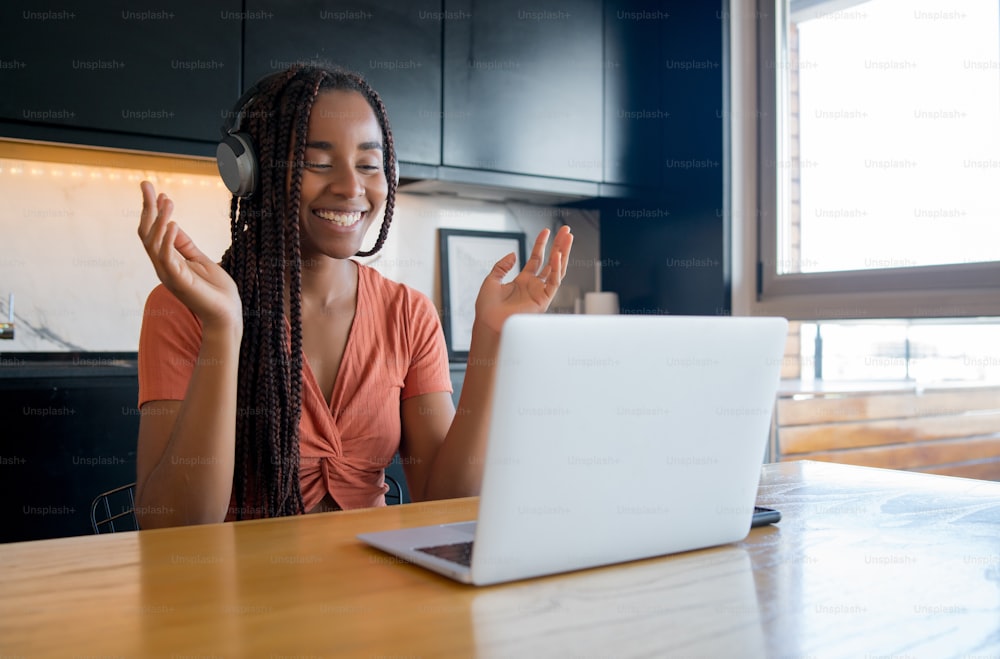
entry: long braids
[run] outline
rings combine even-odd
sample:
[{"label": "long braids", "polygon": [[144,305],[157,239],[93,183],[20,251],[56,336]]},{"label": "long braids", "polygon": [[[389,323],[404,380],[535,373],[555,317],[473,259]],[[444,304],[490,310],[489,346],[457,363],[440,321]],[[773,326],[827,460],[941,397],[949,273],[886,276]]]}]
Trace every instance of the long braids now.
[{"label": "long braids", "polygon": [[364,95],[375,112],[378,121],[382,129],[383,138],[384,169],[387,179],[388,187],[384,217],[375,245],[368,251],[358,252],[357,256],[370,256],[378,252],[382,247],[386,239],[393,216],[395,199],[398,183],[398,165],[395,154],[394,141],[385,107],[381,99],[371,86],[359,74],[347,72],[346,76],[358,86],[354,89]]},{"label": "long braids", "polygon": [[[378,252],[384,244],[393,215],[397,183],[394,145],[385,107],[377,94],[362,77],[352,72],[296,66],[264,81],[248,115],[245,129],[255,138],[260,173],[259,188],[249,199],[233,199],[230,212],[232,243],[221,262],[237,284],[243,305],[244,327],[238,374],[234,495],[236,519],[290,515],[304,512],[299,476],[299,427],[302,405],[302,319],[300,229],[298,220],[301,198],[302,172],[309,118],[314,101],[322,90],[337,89],[358,91],[368,100],[382,129],[384,161],[388,187],[384,217],[375,246],[357,256],[367,256]],[[285,322],[285,294],[289,308],[287,326]]]}]

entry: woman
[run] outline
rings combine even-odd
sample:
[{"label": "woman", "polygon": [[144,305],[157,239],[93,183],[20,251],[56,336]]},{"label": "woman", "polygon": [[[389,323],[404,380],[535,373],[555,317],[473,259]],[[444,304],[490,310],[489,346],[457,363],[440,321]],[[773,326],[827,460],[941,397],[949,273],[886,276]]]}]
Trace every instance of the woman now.
[{"label": "woman", "polygon": [[[457,415],[452,403],[446,351],[436,311],[426,297],[363,266],[349,257],[374,253],[383,245],[393,214],[397,175],[392,136],[384,106],[375,91],[358,74],[299,66],[261,80],[250,102],[239,108],[241,130],[253,140],[260,175],[253,193],[232,201],[232,244],[218,265],[205,256],[172,220],[173,203],[143,181],[143,205],[138,233],[161,282],[147,300],[139,351],[141,421],[138,440],[136,506],[140,526],[146,528],[384,505],[384,468],[398,449],[412,498],[417,501],[479,494],[494,366],[502,323],[513,313],[545,312],[564,276],[572,243],[568,226],[557,231],[548,262],[542,265],[549,231],[541,232],[522,271],[510,283],[500,283],[516,262],[512,253],[499,260],[479,290],[468,365]],[[375,248],[361,253],[362,237],[380,214],[384,215]]]}]

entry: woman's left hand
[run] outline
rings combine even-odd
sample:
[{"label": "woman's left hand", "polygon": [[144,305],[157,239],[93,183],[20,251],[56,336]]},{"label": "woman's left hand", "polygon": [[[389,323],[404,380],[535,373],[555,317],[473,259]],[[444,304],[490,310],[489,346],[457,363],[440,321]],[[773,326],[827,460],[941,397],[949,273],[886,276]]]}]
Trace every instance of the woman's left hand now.
[{"label": "woman's left hand", "polygon": [[530,256],[517,276],[508,283],[501,283],[516,263],[516,255],[512,252],[499,260],[483,282],[475,304],[477,323],[499,334],[503,323],[509,316],[520,313],[540,313],[546,311],[558,289],[567,269],[573,238],[569,226],[562,226],[556,234],[547,264],[543,265],[543,256],[550,232],[547,228],[538,235]]}]

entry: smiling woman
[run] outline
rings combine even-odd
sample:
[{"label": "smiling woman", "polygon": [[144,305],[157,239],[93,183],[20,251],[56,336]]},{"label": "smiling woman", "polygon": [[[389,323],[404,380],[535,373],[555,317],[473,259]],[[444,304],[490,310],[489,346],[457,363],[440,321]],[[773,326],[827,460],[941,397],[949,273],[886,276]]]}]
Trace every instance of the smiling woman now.
[{"label": "smiling woman", "polygon": [[[542,230],[522,271],[508,283],[503,280],[515,263],[506,256],[496,263],[480,289],[469,359],[457,417],[452,400],[447,355],[437,314],[429,298],[352,260],[381,250],[393,217],[398,179],[394,146],[386,110],[377,93],[356,73],[297,65],[264,78],[236,103],[221,151],[220,168],[235,158],[239,175],[226,180],[231,192],[231,245],[219,264],[208,258],[173,220],[173,202],[144,182],[139,236],[162,284],[150,294],[139,349],[141,419],[137,463],[136,509],[165,512],[140,518],[143,528],[384,505],[384,469],[398,450],[413,500],[475,495],[480,487],[492,375],[502,323],[513,313],[545,312],[558,290],[568,264],[572,238],[567,226],[558,231],[547,263],[543,258],[550,231]],[[361,252],[365,232],[382,216],[373,248]]]}]

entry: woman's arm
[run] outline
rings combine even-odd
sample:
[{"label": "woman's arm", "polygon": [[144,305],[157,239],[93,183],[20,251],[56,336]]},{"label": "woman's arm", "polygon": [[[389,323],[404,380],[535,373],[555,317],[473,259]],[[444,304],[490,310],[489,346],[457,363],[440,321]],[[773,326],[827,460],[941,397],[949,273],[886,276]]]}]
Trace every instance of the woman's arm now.
[{"label": "woman's arm", "polygon": [[206,257],[177,225],[169,220],[173,209],[172,202],[162,194],[157,198],[151,184],[142,182],[143,204],[138,233],[157,274],[165,286],[198,317],[202,325],[201,345],[183,401],[151,401],[142,406],[137,454],[136,514],[141,528],[224,521],[231,497],[235,446],[236,398],[239,351],[242,334],[242,309],[236,284],[221,267]]},{"label": "woman's arm", "polygon": [[457,412],[447,394],[432,394],[405,400],[402,407],[405,457],[412,468],[406,472],[409,487],[414,500],[451,498],[478,495],[481,487],[500,333],[504,320],[515,313],[540,313],[547,309],[565,274],[573,239],[568,227],[562,227],[555,237],[548,264],[542,266],[548,231],[543,231],[537,238],[531,255],[521,272],[510,283],[502,284],[503,278],[516,262],[512,254],[501,259],[484,282],[478,297],[466,373]]}]

